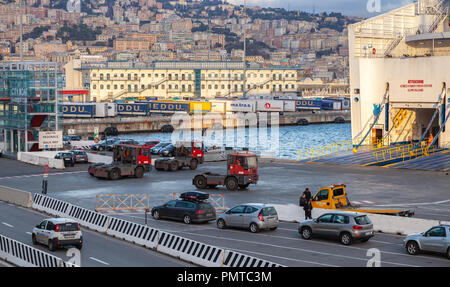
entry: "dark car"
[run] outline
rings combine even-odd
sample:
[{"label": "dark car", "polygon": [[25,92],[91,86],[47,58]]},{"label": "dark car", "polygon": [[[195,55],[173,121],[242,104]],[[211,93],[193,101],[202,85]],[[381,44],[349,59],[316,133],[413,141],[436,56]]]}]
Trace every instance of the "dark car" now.
[{"label": "dark car", "polygon": [[119,145],[139,145],[139,143],[137,141],[130,139],[126,140],[117,140],[112,143],[108,145],[106,145],[106,150],[109,151],[113,151],[114,147],[114,146]]},{"label": "dark car", "polygon": [[216,219],[216,212],[214,207],[210,203],[205,201],[209,196],[208,194],[197,192],[189,192],[181,195],[179,200],[171,200],[163,205],[154,207],[151,212],[154,219],[158,220],[161,219],[169,219],[182,221],[187,224],[212,221]]},{"label": "dark car", "polygon": [[55,155],[55,159],[62,159],[64,162],[64,166],[72,166],[72,168],[75,164],[75,155],[71,152],[60,152]]},{"label": "dark car", "polygon": [[78,135],[64,135],[63,137],[63,141],[81,141],[82,137]]},{"label": "dark car", "polygon": [[175,150],[176,149],[174,145],[172,144],[170,144],[160,150],[159,153],[162,156],[166,157],[170,157],[174,156]]},{"label": "dark car", "polygon": [[86,152],[82,150],[73,150],[72,152],[74,155],[75,163],[81,162],[84,163],[88,163],[88,156]]},{"label": "dark car", "polygon": [[105,146],[107,146],[113,144],[113,143],[118,140],[114,138],[110,139],[107,139],[105,145],[105,140],[103,140],[90,146],[91,150],[97,151],[101,151],[105,150]]},{"label": "dark car", "polygon": [[169,143],[160,143],[158,144],[152,148],[150,150],[151,154],[159,154],[161,150],[162,149],[167,146],[171,144]]}]

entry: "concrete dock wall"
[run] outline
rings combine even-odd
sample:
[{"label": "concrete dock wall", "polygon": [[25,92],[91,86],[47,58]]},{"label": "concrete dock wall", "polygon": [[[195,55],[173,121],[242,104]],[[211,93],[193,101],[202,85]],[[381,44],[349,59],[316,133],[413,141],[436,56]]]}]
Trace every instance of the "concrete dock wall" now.
[{"label": "concrete dock wall", "polygon": [[[93,136],[95,127],[102,133],[108,127],[116,127],[120,133],[159,132],[164,125],[171,125],[175,128],[179,128],[181,123],[172,123],[172,116],[159,116],[151,117],[140,116],[136,117],[123,117],[101,118],[84,119],[64,118],[64,134],[68,133],[69,128],[76,134],[84,136]],[[287,112],[279,115],[279,126],[286,125],[309,124],[332,123],[338,121],[350,122],[351,114],[349,110],[333,110],[331,111],[316,111],[294,112]],[[191,128],[197,127],[208,128],[212,125],[218,122],[222,124],[225,129],[229,123],[236,127],[237,121],[231,121],[227,122],[225,115],[219,114],[206,114],[200,119],[200,123],[191,114]],[[266,115],[270,123],[270,112]],[[220,120],[211,121],[215,117],[219,117]]]}]

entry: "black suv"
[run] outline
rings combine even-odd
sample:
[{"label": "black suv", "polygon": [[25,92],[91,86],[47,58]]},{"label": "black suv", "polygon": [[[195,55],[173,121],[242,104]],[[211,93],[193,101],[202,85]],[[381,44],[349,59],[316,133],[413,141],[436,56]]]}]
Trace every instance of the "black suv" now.
[{"label": "black suv", "polygon": [[60,152],[55,155],[55,159],[63,159],[64,163],[64,166],[72,166],[72,168],[75,164],[75,155],[71,152]]},{"label": "black suv", "polygon": [[186,192],[180,195],[180,199],[176,200],[171,200],[163,205],[154,207],[151,212],[154,219],[158,220],[162,218],[182,221],[187,224],[212,221],[216,219],[216,210],[210,203],[205,201],[209,198],[209,194],[198,192]]}]

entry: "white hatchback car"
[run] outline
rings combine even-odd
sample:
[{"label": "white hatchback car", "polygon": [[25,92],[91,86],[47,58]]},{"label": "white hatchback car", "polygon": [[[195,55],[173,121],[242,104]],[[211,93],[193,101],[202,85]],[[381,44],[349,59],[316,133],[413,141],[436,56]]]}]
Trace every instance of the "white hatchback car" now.
[{"label": "white hatchback car", "polygon": [[48,246],[49,250],[52,251],[56,250],[59,247],[70,245],[76,246],[76,248],[81,249],[83,242],[82,233],[80,227],[78,223],[71,219],[63,218],[49,218],[44,220],[33,229],[32,236],[32,241],[35,245],[40,243]]}]

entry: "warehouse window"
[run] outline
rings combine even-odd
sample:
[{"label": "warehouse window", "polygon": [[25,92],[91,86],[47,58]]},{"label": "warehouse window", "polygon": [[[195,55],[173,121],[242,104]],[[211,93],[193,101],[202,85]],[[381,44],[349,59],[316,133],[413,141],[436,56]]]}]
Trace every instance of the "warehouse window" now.
[{"label": "warehouse window", "polygon": [[102,89],[103,91],[104,86],[102,83],[100,86],[101,91]]},{"label": "warehouse window", "polygon": [[208,85],[208,89],[211,89],[211,85]]},{"label": "warehouse window", "polygon": [[182,85],[182,90],[184,93],[185,89],[185,85]]},{"label": "warehouse window", "polygon": [[181,79],[184,80],[185,80],[185,74],[182,74],[182,75]]},{"label": "warehouse window", "polygon": [[116,85],[114,85],[114,90],[117,90],[118,86]]},{"label": "warehouse window", "polygon": [[92,76],[94,79],[96,76],[95,72]]},{"label": "warehouse window", "polygon": [[148,84],[147,87],[149,90],[151,88],[151,84]]},{"label": "warehouse window", "polygon": [[117,74],[114,74],[114,78],[117,78]]},{"label": "warehouse window", "polygon": [[94,83],[93,88],[94,89],[96,89],[96,85]]},{"label": "warehouse window", "polygon": [[221,89],[225,89],[225,85],[222,84],[221,87]]},{"label": "warehouse window", "polygon": [[201,87],[203,89],[205,89],[205,85],[203,83]]},{"label": "warehouse window", "polygon": [[151,78],[151,74],[148,74],[147,77]]},{"label": "warehouse window", "polygon": [[138,85],[134,85],[134,90],[137,91],[138,91]]},{"label": "warehouse window", "polygon": [[107,80],[110,80],[110,74],[109,73],[107,74],[106,75]]},{"label": "warehouse window", "polygon": [[141,74],[141,77],[145,77],[145,74]]},{"label": "warehouse window", "polygon": [[214,89],[218,89],[218,86],[217,83],[214,87]]},{"label": "warehouse window", "polygon": [[110,90],[110,85],[108,84],[107,86],[107,90]]},{"label": "warehouse window", "polygon": [[175,90],[178,90],[179,86],[178,88],[178,85],[175,85]]},{"label": "warehouse window", "polygon": [[188,91],[191,92],[192,88],[192,86],[190,85],[188,85]]},{"label": "warehouse window", "polygon": [[161,89],[165,89],[165,86],[164,83],[161,87]]},{"label": "warehouse window", "polygon": [[131,80],[131,74],[126,75],[128,76],[128,80]]},{"label": "warehouse window", "polygon": [[172,89],[172,85],[170,83],[168,86],[169,91],[170,90]]},{"label": "warehouse window", "polygon": [[122,84],[120,87],[121,91],[122,90],[124,89],[124,85]]},{"label": "warehouse window", "polygon": [[123,72],[121,75],[120,73],[120,77],[123,78],[124,76]]},{"label": "warehouse window", "polygon": [[192,80],[192,75],[190,74],[188,74],[188,80]]},{"label": "warehouse window", "polygon": [[100,74],[100,80],[103,80],[103,74]]},{"label": "warehouse window", "polygon": [[178,80],[178,74],[175,74],[175,80]]},{"label": "warehouse window", "polygon": [[138,78],[138,74],[134,74],[134,79],[137,80]]},{"label": "warehouse window", "polygon": [[155,77],[156,78],[158,78],[158,74],[156,72]]},{"label": "warehouse window", "polygon": [[141,86],[141,89],[145,89],[145,85],[143,83]]}]

